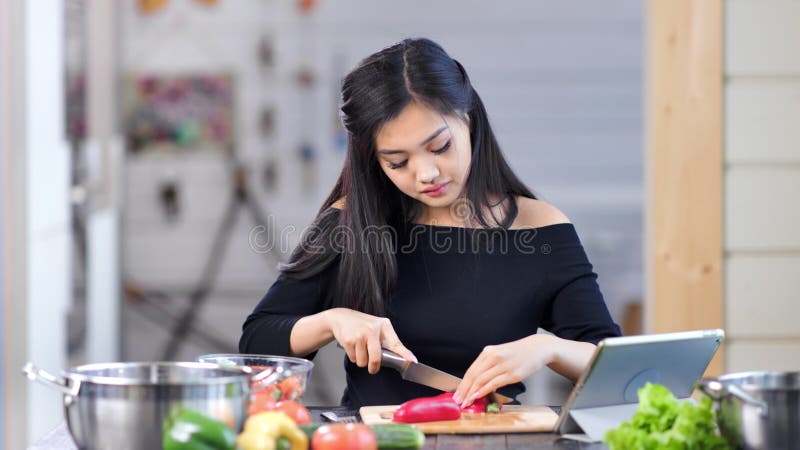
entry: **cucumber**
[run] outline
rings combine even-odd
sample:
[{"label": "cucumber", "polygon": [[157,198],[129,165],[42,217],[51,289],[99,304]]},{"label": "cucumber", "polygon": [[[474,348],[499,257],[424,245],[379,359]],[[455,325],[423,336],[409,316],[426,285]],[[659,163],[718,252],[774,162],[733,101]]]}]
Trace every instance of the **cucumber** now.
[{"label": "cucumber", "polygon": [[403,424],[377,424],[370,426],[376,437],[379,450],[417,450],[423,447],[425,440],[425,435],[414,426]]}]

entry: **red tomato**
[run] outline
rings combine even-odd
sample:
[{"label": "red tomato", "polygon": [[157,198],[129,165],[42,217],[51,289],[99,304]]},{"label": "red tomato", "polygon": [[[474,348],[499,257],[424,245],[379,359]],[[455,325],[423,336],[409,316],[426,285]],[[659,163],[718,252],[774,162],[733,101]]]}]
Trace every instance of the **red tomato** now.
[{"label": "red tomato", "polygon": [[249,407],[248,414],[251,415],[261,412],[266,411],[270,411],[274,409],[277,402],[269,392],[265,391],[258,391],[252,394],[251,401]]},{"label": "red tomato", "polygon": [[301,425],[310,424],[312,420],[310,413],[303,405],[295,401],[285,400],[287,401],[281,401],[275,404],[273,410],[283,412],[293,420],[294,420],[296,424]]},{"label": "red tomato", "polygon": [[377,441],[374,434],[370,428],[364,424],[338,423],[337,424],[325,425],[318,428],[312,437],[312,443],[311,447],[315,450],[351,450],[355,449],[364,450],[377,450]]},{"label": "red tomato", "polygon": [[283,399],[281,391],[277,384],[271,384],[267,386],[257,385],[251,385],[252,396],[269,397],[275,401],[279,401]]},{"label": "red tomato", "polygon": [[293,375],[288,377],[280,382],[278,386],[282,394],[281,400],[294,400],[301,395],[300,385],[300,381],[298,377]]}]

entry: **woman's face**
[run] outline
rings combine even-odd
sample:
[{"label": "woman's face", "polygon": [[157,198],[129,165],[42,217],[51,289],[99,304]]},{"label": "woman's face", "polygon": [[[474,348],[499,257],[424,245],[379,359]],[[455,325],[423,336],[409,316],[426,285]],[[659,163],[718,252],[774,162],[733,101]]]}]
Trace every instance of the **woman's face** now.
[{"label": "woman's face", "polygon": [[419,201],[429,208],[448,208],[461,194],[468,176],[471,159],[471,145],[468,125],[465,121],[453,116],[445,116],[417,102],[410,102],[396,118],[384,124],[379,130],[375,139],[377,158],[382,169],[389,179],[406,195]]}]

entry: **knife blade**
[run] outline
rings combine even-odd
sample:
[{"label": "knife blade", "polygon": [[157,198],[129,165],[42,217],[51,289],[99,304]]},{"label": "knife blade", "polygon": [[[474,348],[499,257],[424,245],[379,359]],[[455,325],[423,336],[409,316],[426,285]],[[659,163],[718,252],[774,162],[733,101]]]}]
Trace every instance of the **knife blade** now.
[{"label": "knife blade", "polygon": [[[430,366],[420,363],[416,363],[406,360],[398,354],[386,349],[382,349],[382,356],[381,365],[398,371],[404,380],[410,381],[440,390],[446,392],[454,392],[462,380],[462,379]],[[494,401],[505,404],[511,402],[513,399],[495,392],[490,395]]]}]

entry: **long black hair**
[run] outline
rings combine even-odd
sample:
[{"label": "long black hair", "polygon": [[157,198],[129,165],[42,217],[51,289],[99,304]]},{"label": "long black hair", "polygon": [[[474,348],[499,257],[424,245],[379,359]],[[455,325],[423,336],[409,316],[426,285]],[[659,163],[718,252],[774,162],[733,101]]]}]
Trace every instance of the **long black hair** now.
[{"label": "long black hair", "polygon": [[[342,171],[332,191],[323,204],[315,220],[293,253],[288,264],[281,266],[282,273],[289,278],[302,279],[315,276],[340,257],[335,297],[336,305],[383,316],[397,277],[395,244],[391,230],[398,230],[420,211],[419,202],[403,194],[388,178],[380,167],[376,154],[375,137],[382,125],[398,116],[409,103],[416,101],[444,115],[468,120],[472,150],[471,163],[460,206],[483,227],[508,228],[518,215],[516,196],[536,198],[511,170],[504,158],[491,128],[485,108],[462,65],[448,55],[440,45],[428,39],[407,39],[366,58],[344,78],[342,89],[341,118],[347,133],[347,154]],[[501,217],[496,217],[491,199],[500,197]],[[331,205],[344,198],[343,208],[339,212]]]}]

